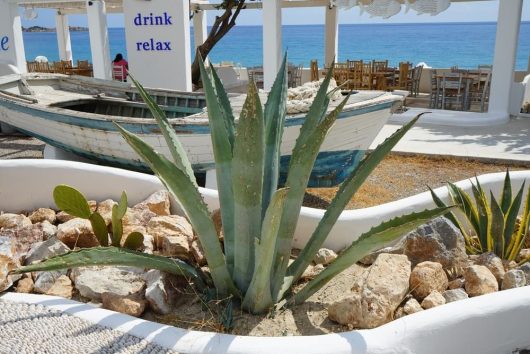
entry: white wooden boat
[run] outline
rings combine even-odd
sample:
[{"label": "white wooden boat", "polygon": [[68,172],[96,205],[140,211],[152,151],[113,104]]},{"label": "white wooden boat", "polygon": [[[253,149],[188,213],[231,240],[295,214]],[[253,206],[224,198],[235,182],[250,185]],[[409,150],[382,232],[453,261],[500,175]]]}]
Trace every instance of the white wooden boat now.
[{"label": "white wooden boat", "polygon": [[[51,145],[103,164],[137,170],[146,170],[146,167],[117,131],[113,122],[117,122],[130,131],[140,135],[147,142],[161,152],[169,156],[169,152],[158,126],[137,91],[131,84],[83,77],[54,74],[29,74],[25,75],[11,75],[0,77],[0,121],[8,124]],[[332,186],[341,182],[358,163],[377,134],[390,116],[393,109],[402,102],[402,98],[388,93],[373,91],[364,91],[353,94],[323,144],[311,176],[310,187]],[[147,89],[166,113],[186,150],[196,172],[203,173],[214,166],[204,94],[155,89]],[[287,115],[281,149],[281,180],[285,179],[289,159],[305,115]],[[232,95],[230,99],[237,117],[244,101],[245,95]],[[337,101],[330,105],[330,111],[336,105]]]}]

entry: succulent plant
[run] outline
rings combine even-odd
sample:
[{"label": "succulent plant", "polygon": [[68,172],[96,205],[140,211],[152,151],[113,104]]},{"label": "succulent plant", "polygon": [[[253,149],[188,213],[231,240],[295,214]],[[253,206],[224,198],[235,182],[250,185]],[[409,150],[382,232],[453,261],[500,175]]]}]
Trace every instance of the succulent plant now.
[{"label": "succulent plant", "polygon": [[[195,269],[181,263],[175,265],[174,273],[180,272],[208,285],[213,283],[218,296],[232,295],[240,300],[243,308],[252,313],[263,313],[274,307],[303,302],[331,279],[370,252],[376,250],[434,217],[447,213],[447,206],[394,218],[366,232],[343,251],[335,261],[298,291],[293,293],[291,289],[311,262],[348,202],[373,170],[417,120],[419,116],[404,126],[364,158],[342,185],[307,244],[293,263],[289,265],[294,234],[309,177],[321,145],[348,99],[349,95],[334,109],[328,113],[329,96],[327,92],[332,74],[331,69],[323,82],[302,126],[291,156],[288,175],[284,188],[278,189],[280,147],[286,113],[287,81],[286,56],[263,109],[255,84],[250,82],[247,96],[237,124],[226,93],[214,69],[206,69],[202,61],[200,66],[209,117],[212,143],[215,158],[224,241],[224,253],[210,213],[198,189],[190,163],[181,144],[163,112],[138,82],[131,78],[162,130],[173,161],[156,151],[137,136],[118,126],[123,136],[179,202],[192,225],[204,250],[210,274],[206,279]],[[21,268],[17,272],[41,270],[60,264],[64,267],[84,265],[82,257],[90,255],[91,264],[120,264],[122,255],[111,247],[104,250],[84,250],[77,253],[56,257],[42,263]],[[168,271],[168,259],[155,255],[136,254],[128,252],[127,261],[137,258],[136,265]]]},{"label": "succulent plant", "polygon": [[[505,177],[500,203],[490,190],[490,202],[488,202],[486,193],[479,182],[478,177],[475,184],[471,183],[475,204],[470,195],[454,184],[448,182],[447,186],[451,200],[460,210],[467,220],[467,223],[461,222],[456,214],[452,212],[445,216],[463,233],[468,253],[477,254],[488,252],[493,252],[500,258],[512,261],[516,259],[524,245],[529,232],[530,214],[530,187],[527,194],[522,215],[519,221],[518,216],[522,201],[526,180],[513,199],[511,181],[509,171],[507,171]],[[434,201],[439,207],[445,206],[444,202],[431,190],[431,194]],[[467,225],[471,227],[470,231]]]},{"label": "succulent plant", "polygon": [[[109,246],[109,235],[107,226],[102,216],[97,212],[92,212],[86,199],[82,193],[73,187],[65,185],[57,185],[53,192],[53,197],[57,207],[70,215],[89,220],[93,230],[101,246]],[[112,223],[111,245],[117,247],[122,246],[123,228],[122,220],[127,210],[127,197],[125,192],[122,193],[119,203],[113,206],[111,215]],[[126,238],[123,243],[123,247],[131,249],[137,249],[141,247],[143,243],[143,235],[138,232],[131,232]]]}]

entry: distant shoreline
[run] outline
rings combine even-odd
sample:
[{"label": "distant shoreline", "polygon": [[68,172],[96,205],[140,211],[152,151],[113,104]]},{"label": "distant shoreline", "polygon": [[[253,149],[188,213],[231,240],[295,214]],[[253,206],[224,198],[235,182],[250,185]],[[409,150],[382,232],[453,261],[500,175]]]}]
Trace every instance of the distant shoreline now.
[{"label": "distant shoreline", "polygon": [[[22,30],[24,32],[31,32],[29,33],[36,32],[56,32],[56,28],[52,28],[39,26],[33,26],[27,28],[23,27]],[[88,31],[88,27],[70,26],[69,29],[73,32],[83,32]]]}]

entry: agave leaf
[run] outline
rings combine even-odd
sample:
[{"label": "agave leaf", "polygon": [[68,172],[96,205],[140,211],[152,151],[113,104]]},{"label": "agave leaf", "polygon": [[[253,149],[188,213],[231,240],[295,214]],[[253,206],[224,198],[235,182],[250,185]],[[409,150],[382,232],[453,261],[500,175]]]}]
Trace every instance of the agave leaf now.
[{"label": "agave leaf", "polygon": [[355,169],[341,185],[335,197],[329,206],[310,239],[295,261],[290,266],[287,273],[287,278],[288,283],[283,285],[282,292],[290,287],[289,282],[293,282],[297,280],[312,261],[317,251],[322,245],[330,231],[347,204],[369,175],[375,169],[382,159],[386,156],[402,137],[414,124],[423,115],[420,114],[389,137],[364,159],[360,163]]},{"label": "agave leaf", "polygon": [[504,236],[506,249],[504,254],[505,258],[509,258],[512,249],[518,245],[511,241],[515,240],[514,234],[517,217],[521,204],[526,180],[524,181],[515,198],[511,203],[505,215],[505,223]]},{"label": "agave leaf", "polygon": [[100,245],[105,247],[108,246],[108,232],[106,224],[103,218],[99,213],[96,212],[91,214],[89,218],[93,231],[97,238],[100,244]]},{"label": "agave leaf", "polygon": [[92,213],[90,209],[89,205],[86,199],[83,194],[76,189],[70,186],[64,185],[59,185],[54,188],[53,195],[54,201],[58,208],[71,215],[81,218],[85,219],[89,219]]},{"label": "agave leaf", "polygon": [[290,256],[293,237],[309,178],[315,161],[321,146],[329,130],[342,110],[349,98],[349,94],[342,102],[319,123],[313,131],[307,133],[306,143],[300,146],[298,138],[292,153],[289,170],[285,186],[289,191],[284,206],[276,248],[276,253],[272,277],[273,297],[277,302],[281,296],[281,289]]},{"label": "agave leaf", "polygon": [[129,74],[129,77],[137,88],[142,98],[151,112],[151,113],[158,123],[174,162],[180,169],[186,172],[193,184],[197,185],[196,182],[191,164],[182,145],[179,140],[175,131],[169,122],[164,112],[152,98],[138,81],[135,80],[133,76]]},{"label": "agave leaf", "polygon": [[243,301],[242,306],[252,313],[261,313],[272,307],[273,301],[271,292],[270,273],[272,269],[276,241],[280,224],[283,206],[288,189],[281,189],[276,191],[267,209],[262,227],[262,235],[260,240],[256,240],[256,253],[253,277],[250,285]]},{"label": "agave leaf", "polygon": [[[468,233],[465,227],[452,212],[445,214],[444,216],[452,222],[460,231],[464,237],[466,245],[466,249],[468,253],[473,254],[477,254],[480,250],[476,247],[473,239]],[[448,207],[435,193],[428,185],[433,200],[437,207]]]},{"label": "agave leaf", "polygon": [[216,174],[221,212],[226,260],[230,273],[232,273],[234,261],[235,234],[233,189],[232,182],[232,146],[230,142],[230,135],[227,129],[226,120],[223,116],[223,110],[221,105],[218,100],[212,81],[205,68],[202,60],[199,60],[199,64],[204,91],[206,99],[210,126],[210,132],[216,167]]},{"label": "agave leaf", "polygon": [[122,135],[129,144],[140,156],[143,160],[159,178],[166,187],[176,198],[180,203],[188,217],[196,232],[203,247],[208,263],[214,284],[220,295],[226,295],[229,293],[240,296],[232,281],[225,261],[214,225],[207,207],[202,198],[200,193],[187,174],[162,155],[158,153],[150,146],[143,141],[137,136],[125,130],[120,126],[116,124]]},{"label": "agave leaf", "polygon": [[382,223],[362,235],[347,248],[329,265],[319,274],[290,299],[289,302],[296,304],[301,303],[317,291],[335,276],[359,260],[367,254],[383,247],[390,242],[413,230],[431,219],[446,213],[451,208],[436,208],[438,209],[427,210],[398,217]]},{"label": "agave leaf", "polygon": [[234,146],[235,136],[235,120],[228,96],[220,79],[217,74],[215,68],[211,67],[211,72],[213,80],[214,86],[219,102],[220,109],[222,110],[222,116],[224,119],[228,135],[228,138],[232,147]]},{"label": "agave leaf", "polygon": [[453,203],[457,205],[463,212],[466,216],[477,235],[480,235],[481,228],[480,227],[478,212],[477,208],[474,206],[473,202],[468,194],[464,192],[461,188],[452,183],[447,183],[448,189]]},{"label": "agave leaf", "polygon": [[530,222],[530,185],[527,192],[527,193],[525,202],[523,212],[521,216],[521,222],[515,238],[514,244],[518,246],[513,248],[510,255],[509,260],[513,260],[516,258],[524,244],[525,240],[528,235],[528,230]]},{"label": "agave leaf", "polygon": [[248,93],[240,115],[234,147],[234,153],[232,164],[234,211],[234,221],[237,238],[234,247],[234,271],[233,278],[240,290],[245,293],[251,281],[254,268],[254,240],[260,237],[262,217],[262,188],[264,168],[264,124],[261,104],[255,84],[252,81],[249,85]]},{"label": "agave leaf", "polygon": [[119,209],[119,205],[114,205],[112,208],[111,220],[112,222],[112,246],[114,246],[119,247],[121,243],[121,239],[123,234],[123,227],[122,218],[119,217],[120,213]]},{"label": "agave leaf", "polygon": [[102,265],[119,265],[161,270],[168,273],[192,278],[198,287],[204,287],[204,283],[198,270],[184,262],[180,260],[154,255],[146,254],[141,252],[113,247],[97,247],[95,248],[82,249],[53,257],[38,263],[21,267],[11,272],[14,274],[19,274],[38,271],[48,271],[73,268],[78,267]]},{"label": "agave leaf", "polygon": [[493,250],[496,255],[503,258],[504,254],[505,242],[504,236],[505,224],[504,216],[501,209],[492,192],[490,190],[491,204],[491,236],[493,244]]},{"label": "agave leaf", "polygon": [[483,190],[479,184],[476,185],[472,183],[472,190],[476,203],[476,212],[478,224],[478,228],[476,231],[477,236],[479,240],[480,244],[481,251],[488,250],[488,234],[490,218],[489,219],[490,212],[490,208],[488,204]]},{"label": "agave leaf", "polygon": [[273,194],[277,188],[279,176],[280,152],[280,148],[283,132],[286,113],[287,89],[288,85],[287,82],[288,78],[287,69],[287,56],[285,53],[280,69],[268,96],[264,110],[265,130],[264,134],[265,138],[265,143],[264,166],[268,166],[264,170],[262,200],[262,212],[265,213]]},{"label": "agave leaf", "polygon": [[143,245],[144,238],[142,233],[135,231],[136,232],[131,232],[127,237],[124,243],[123,247],[127,248],[128,249],[135,250],[140,249]]},{"label": "agave leaf", "polygon": [[501,209],[504,215],[506,215],[507,214],[511,204],[512,204],[512,193],[511,182],[509,173],[508,169],[506,172],[501,199]]}]

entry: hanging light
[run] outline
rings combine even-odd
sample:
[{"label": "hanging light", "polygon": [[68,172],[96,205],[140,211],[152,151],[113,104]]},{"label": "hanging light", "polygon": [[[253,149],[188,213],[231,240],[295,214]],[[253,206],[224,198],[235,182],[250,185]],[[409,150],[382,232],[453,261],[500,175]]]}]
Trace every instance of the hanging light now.
[{"label": "hanging light", "polygon": [[401,5],[399,1],[395,0],[373,0],[372,2],[361,7],[361,15],[365,11],[372,17],[381,17],[386,19],[391,17],[397,14],[401,11]]},{"label": "hanging light", "polygon": [[330,7],[337,7],[340,9],[346,10],[350,9],[358,4],[358,0],[331,0],[330,3]]},{"label": "hanging light", "polygon": [[37,18],[38,16],[38,12],[32,7],[26,7],[23,14],[25,19],[28,20],[33,20]]},{"label": "hanging light", "polygon": [[410,7],[411,8],[416,11],[417,11],[418,15],[425,14],[429,14],[432,16],[438,15],[440,13],[448,9],[451,3],[451,0],[417,0],[412,3],[408,0],[407,2],[406,8],[407,6],[406,13]]}]

